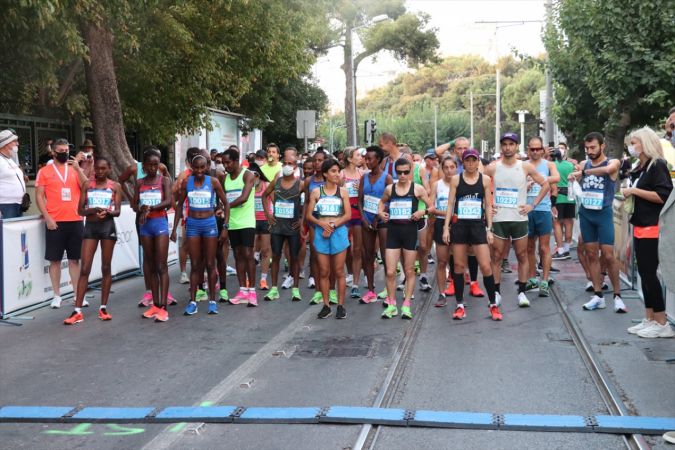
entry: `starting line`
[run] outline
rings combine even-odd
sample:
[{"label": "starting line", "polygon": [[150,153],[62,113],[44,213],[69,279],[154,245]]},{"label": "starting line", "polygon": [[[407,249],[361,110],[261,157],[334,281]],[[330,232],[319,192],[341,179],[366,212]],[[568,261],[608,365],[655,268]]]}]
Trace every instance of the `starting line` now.
[{"label": "starting line", "polygon": [[0,423],[143,423],[147,424],[189,422],[221,423],[280,424],[346,424],[361,425],[365,424],[399,426],[445,428],[558,432],[578,432],[624,434],[661,434],[675,429],[675,417],[614,416],[600,415],[583,416],[570,415],[502,414],[361,407],[334,406],[328,407],[257,407],[213,406],[168,407],[164,408],[140,407],[129,408],[115,407],[85,407],[5,406],[0,409]]}]

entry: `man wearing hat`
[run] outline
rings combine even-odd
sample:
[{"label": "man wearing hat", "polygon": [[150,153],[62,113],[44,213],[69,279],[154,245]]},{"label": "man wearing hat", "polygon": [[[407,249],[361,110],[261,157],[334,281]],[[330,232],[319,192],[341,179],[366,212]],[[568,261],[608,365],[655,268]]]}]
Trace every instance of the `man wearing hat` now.
[{"label": "man wearing hat", "polygon": [[18,137],[13,130],[7,129],[0,132],[0,216],[4,219],[8,219],[22,216],[21,202],[26,192],[25,178],[23,172],[17,163],[18,143]]},{"label": "man wearing hat", "polygon": [[[529,307],[530,303],[525,294],[526,284],[529,273],[529,266],[527,253],[528,221],[528,214],[548,195],[550,188],[546,178],[529,162],[521,161],[518,157],[519,136],[515,133],[508,132],[501,135],[500,142],[502,160],[492,162],[483,172],[494,179],[494,207],[496,212],[493,219],[494,251],[494,256],[492,260],[497,304],[501,302],[500,289],[501,269],[502,261],[509,248],[509,240],[512,240],[518,262],[518,306],[523,307]],[[537,196],[529,204],[527,200],[528,184],[527,176],[532,178],[541,188]]]}]

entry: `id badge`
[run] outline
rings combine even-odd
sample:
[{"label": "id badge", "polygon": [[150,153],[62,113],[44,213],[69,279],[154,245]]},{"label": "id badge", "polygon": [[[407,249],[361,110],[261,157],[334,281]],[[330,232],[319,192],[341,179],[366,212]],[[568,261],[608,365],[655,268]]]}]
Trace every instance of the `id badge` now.
[{"label": "id badge", "polygon": [[61,191],[61,200],[64,201],[68,201],[68,202],[72,200],[71,193],[71,189],[69,188],[62,188]]}]

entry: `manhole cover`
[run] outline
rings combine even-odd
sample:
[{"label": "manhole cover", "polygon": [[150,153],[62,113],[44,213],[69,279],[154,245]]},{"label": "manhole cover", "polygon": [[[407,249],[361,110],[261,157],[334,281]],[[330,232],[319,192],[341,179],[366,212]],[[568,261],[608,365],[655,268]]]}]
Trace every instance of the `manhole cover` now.
[{"label": "manhole cover", "polygon": [[389,346],[385,341],[373,336],[363,336],[356,339],[349,337],[331,337],[324,339],[301,339],[293,342],[296,348],[291,357],[308,358],[371,358],[383,351],[387,351]]}]

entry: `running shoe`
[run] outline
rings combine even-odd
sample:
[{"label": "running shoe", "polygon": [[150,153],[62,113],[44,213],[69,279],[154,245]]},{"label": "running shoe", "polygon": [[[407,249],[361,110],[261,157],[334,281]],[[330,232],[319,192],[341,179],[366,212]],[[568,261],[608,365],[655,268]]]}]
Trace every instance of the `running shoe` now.
[{"label": "running shoe", "polygon": [[153,304],[153,300],[151,292],[147,291],[146,291],[143,296],[141,300],[138,304],[138,307],[148,307],[152,305]]},{"label": "running shoe", "polygon": [[316,283],[315,282],[314,277],[310,276],[308,279],[307,287],[310,289],[314,289],[316,287]]},{"label": "running shoe", "polygon": [[157,306],[153,305],[151,305],[142,315],[143,318],[154,318],[159,308]]},{"label": "running shoe", "polygon": [[188,284],[189,282],[189,277],[186,272],[181,272],[180,278],[179,281],[180,284]]},{"label": "running shoe", "polygon": [[603,297],[596,296],[594,295],[588,302],[583,305],[583,309],[586,310],[590,311],[598,309],[602,309],[606,308],[606,306],[605,301]]},{"label": "running shoe", "polygon": [[385,319],[390,319],[398,315],[398,310],[396,306],[395,305],[387,304],[387,308],[382,313],[381,317]]},{"label": "running shoe", "polygon": [[542,280],[539,285],[539,292],[538,296],[541,297],[549,297],[550,293],[549,286],[549,282],[545,280]]},{"label": "running shoe", "polygon": [[452,316],[453,320],[462,320],[466,317],[465,308],[462,306],[457,306]]},{"label": "running shoe", "polygon": [[57,296],[54,296],[50,304],[50,307],[53,309],[57,309],[61,307],[62,299],[60,296],[56,295]]},{"label": "running shoe", "polygon": [[594,291],[594,287],[592,282],[590,281],[588,281],[586,285],[585,290],[587,292],[592,292]]},{"label": "running shoe", "polygon": [[266,279],[261,279],[259,283],[259,287],[261,291],[262,290],[266,291],[269,289],[268,284]]},{"label": "running shoe", "polygon": [[412,314],[411,310],[409,306],[402,306],[401,309],[401,317],[402,319],[411,320],[412,318]]},{"label": "running shoe", "polygon": [[473,281],[472,283],[471,281],[469,292],[471,296],[481,298],[485,296],[484,292],[481,290],[477,281]]},{"label": "running shoe", "polygon": [[518,306],[522,308],[524,307],[528,307],[530,306],[530,302],[525,293],[522,292],[518,294]]},{"label": "running shoe", "polygon": [[[536,270],[538,274],[542,274],[543,272],[543,268],[541,263],[538,263]],[[553,266],[551,266],[549,270],[550,270],[551,273],[560,273],[560,270]]]},{"label": "running shoe", "polygon": [[167,310],[163,308],[158,308],[157,313],[154,317],[154,321],[157,322],[165,322],[169,320],[169,316]]},{"label": "running shoe", "polygon": [[617,313],[627,313],[627,308],[622,299],[619,295],[615,295],[614,298],[614,311]]},{"label": "running shoe", "polygon": [[606,281],[603,281],[601,288],[604,291],[609,290],[609,286]]},{"label": "running shoe", "polygon": [[360,303],[365,304],[367,304],[378,301],[378,296],[372,290],[368,290],[365,295],[364,294],[360,300]]},{"label": "running shoe", "polygon": [[190,301],[187,306],[184,312],[184,315],[192,315],[196,314],[198,310],[197,303],[193,301]]},{"label": "running shoe", "polygon": [[[82,303],[82,307],[89,307],[90,305],[88,301],[84,298]],[[75,303],[75,298],[72,299],[73,303]]]},{"label": "running shoe", "polygon": [[197,289],[195,296],[196,303],[197,302],[199,302],[208,300],[207,292],[201,289]]},{"label": "running shoe", "polygon": [[419,261],[415,261],[414,269],[416,274],[420,274],[420,270],[421,270]]},{"label": "running shoe", "polygon": [[236,296],[233,298],[229,299],[229,302],[234,305],[236,305],[242,303],[247,303],[248,299],[248,293],[240,289]]},{"label": "running shoe", "polygon": [[176,300],[170,292],[168,292],[167,295],[167,302],[169,306],[173,306],[178,304],[177,300]]},{"label": "running shoe", "polygon": [[502,295],[498,292],[495,292],[495,304],[498,306],[500,306],[502,301],[501,296]]},{"label": "running shoe", "polygon": [[277,286],[273,286],[269,291],[264,297],[265,302],[266,301],[273,301],[279,299],[280,297]]},{"label": "running shoe", "polygon": [[387,289],[385,288],[384,290],[377,294],[378,299],[386,299],[388,295]]},{"label": "running shoe", "polygon": [[235,276],[236,274],[236,269],[230,266],[227,266],[226,268],[226,272],[227,276]]},{"label": "running shoe", "polygon": [[260,263],[260,252],[254,252],[254,258],[256,265],[259,265]]},{"label": "running shoe", "polygon": [[342,305],[338,305],[337,308],[336,315],[336,319],[346,319],[347,316],[345,307]]},{"label": "running shoe", "polygon": [[571,259],[569,252],[562,252],[564,253],[555,252],[552,257],[552,260],[557,261]]},{"label": "running shoe", "polygon": [[285,277],[284,280],[281,285],[282,289],[290,289],[293,285],[294,280],[292,276],[290,275],[289,275]]},{"label": "running shoe", "polygon": [[525,287],[525,291],[527,292],[532,291],[538,288],[539,286],[539,280],[536,278],[530,278],[526,283]]},{"label": "running shoe", "polygon": [[258,306],[257,301],[257,295],[255,291],[255,289],[250,289],[247,295],[248,303],[247,307],[256,307]]},{"label": "running shoe", "polygon": [[227,289],[220,289],[219,294],[219,301],[222,302],[227,302],[229,298],[228,292]]},{"label": "running shoe", "polygon": [[329,302],[332,304],[337,304],[338,302],[338,298],[336,290],[330,290],[329,293]]},{"label": "running shoe", "polygon": [[99,308],[98,316],[100,320],[105,321],[109,321],[113,318],[112,317],[107,311],[107,308]]},{"label": "running shoe", "polygon": [[288,261],[285,261],[284,264],[284,272],[287,273],[289,272],[289,266]]},{"label": "running shoe", "polygon": [[84,318],[82,313],[80,312],[73,311],[70,316],[66,319],[64,320],[64,324],[67,325],[73,325],[78,323],[83,322]]},{"label": "running shoe", "polygon": [[427,258],[428,265],[429,264],[435,264],[435,261],[431,254],[429,254]]},{"label": "running shoe", "polygon": [[218,314],[218,307],[216,302],[214,301],[209,301],[208,308],[208,314],[213,315]]},{"label": "running shoe", "polygon": [[651,325],[637,332],[637,336],[644,338],[671,338],[675,336],[675,332],[667,321],[666,324],[662,325],[657,322],[653,321]]},{"label": "running shoe", "polygon": [[315,292],[310,301],[310,304],[318,304],[323,303],[323,296],[321,292],[317,291],[318,292]]},{"label": "running shoe", "polygon": [[649,320],[645,318],[641,322],[636,325],[632,326],[627,329],[627,332],[631,334],[636,334],[643,329],[644,329],[650,326],[653,322],[652,320]]},{"label": "running shoe", "polygon": [[300,271],[299,275],[299,279],[305,279],[305,274],[304,270],[302,271]]},{"label": "running shoe", "polygon": [[348,274],[346,277],[346,284],[349,286],[353,285],[353,276],[352,274]]},{"label": "running shoe", "polygon": [[383,260],[378,252],[376,255],[376,256],[375,260],[377,264],[381,265],[383,264]]},{"label": "running shoe", "polygon": [[301,293],[299,288],[292,288],[291,292],[292,298],[290,299],[294,302],[297,302],[302,301]]},{"label": "running shoe", "polygon": [[353,286],[351,289],[351,292],[350,297],[354,299],[360,298],[361,297],[361,293],[359,288],[357,286]]},{"label": "running shoe", "polygon": [[428,281],[427,277],[423,274],[420,278],[419,282],[420,286],[420,290],[425,291],[423,292],[428,292],[432,290],[432,288]]},{"label": "running shoe", "polygon": [[324,319],[329,317],[332,315],[332,311],[331,309],[328,305],[324,305],[321,310],[318,314],[317,317],[320,319]]},{"label": "running shoe", "polygon": [[501,272],[509,274],[512,273],[508,260],[503,260],[502,263]]},{"label": "running shoe", "polygon": [[447,296],[454,296],[455,294],[455,289],[454,282],[451,278],[447,283],[447,287],[444,293]]},{"label": "running shoe", "polygon": [[489,308],[491,317],[493,321],[501,321],[503,317],[501,312],[500,312],[499,308],[496,304],[494,305],[490,305]]},{"label": "running shoe", "polygon": [[437,301],[434,305],[436,308],[445,307],[447,303],[447,300],[445,296],[443,295],[439,295]]},{"label": "running shoe", "polygon": [[405,289],[405,282],[398,284],[396,288],[397,291],[404,291]]}]

